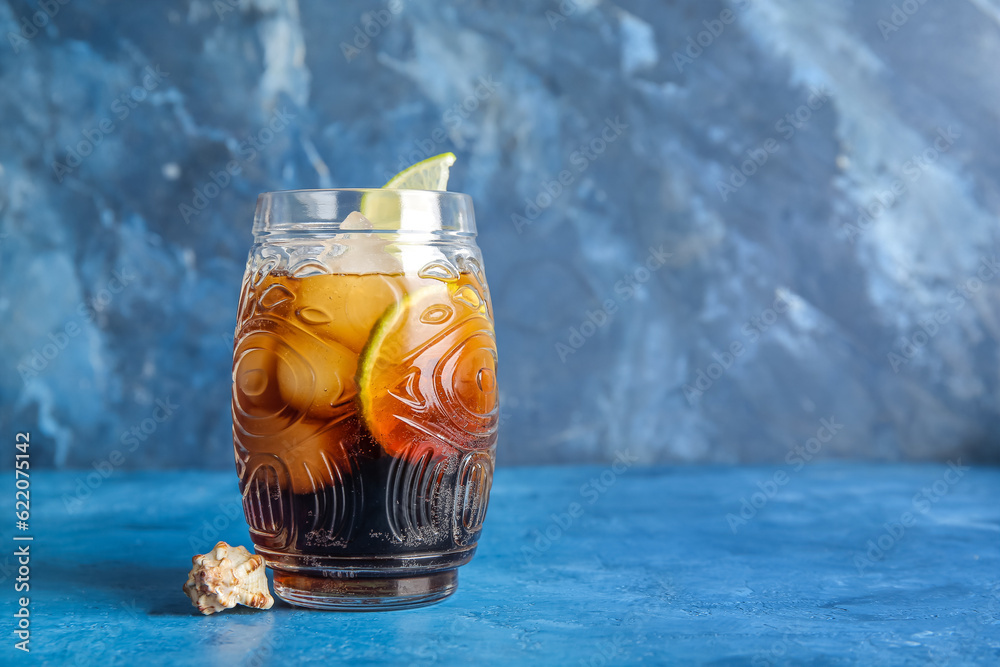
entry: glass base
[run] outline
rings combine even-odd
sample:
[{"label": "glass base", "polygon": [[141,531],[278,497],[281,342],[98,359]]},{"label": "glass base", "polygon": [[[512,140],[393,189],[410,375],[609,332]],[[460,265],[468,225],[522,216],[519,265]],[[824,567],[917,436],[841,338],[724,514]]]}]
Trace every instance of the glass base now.
[{"label": "glass base", "polygon": [[293,605],[315,609],[347,611],[376,611],[405,609],[425,606],[439,602],[454,593],[458,585],[457,568],[423,575],[406,577],[361,577],[345,578],[312,576],[278,570],[274,570],[274,591],[279,598]]}]

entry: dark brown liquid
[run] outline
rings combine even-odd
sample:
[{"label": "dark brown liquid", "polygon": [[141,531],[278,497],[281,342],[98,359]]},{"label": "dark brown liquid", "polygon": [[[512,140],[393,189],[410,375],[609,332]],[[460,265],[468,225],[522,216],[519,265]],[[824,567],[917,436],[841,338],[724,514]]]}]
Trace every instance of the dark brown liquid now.
[{"label": "dark brown liquid", "polygon": [[258,280],[249,275],[241,301],[239,327],[234,353],[234,441],[245,511],[255,544],[282,554],[337,557],[414,555],[444,551],[476,543],[484,517],[492,475],[496,431],[495,347],[490,307],[480,277],[466,272],[450,278],[395,275],[320,275],[300,278],[274,273]]},{"label": "dark brown liquid", "polygon": [[[351,474],[343,476],[338,483],[312,493],[282,494],[275,469],[260,468],[242,484],[248,521],[254,529],[254,541],[262,546],[290,553],[339,556],[364,555],[401,555],[446,549],[476,541],[485,515],[488,478],[492,474],[488,455],[484,451],[473,466],[464,465],[458,456],[436,457],[430,448],[407,457],[393,457],[381,449],[362,425],[357,431],[358,441],[351,464]],[[460,489],[463,496],[455,498]]]}]

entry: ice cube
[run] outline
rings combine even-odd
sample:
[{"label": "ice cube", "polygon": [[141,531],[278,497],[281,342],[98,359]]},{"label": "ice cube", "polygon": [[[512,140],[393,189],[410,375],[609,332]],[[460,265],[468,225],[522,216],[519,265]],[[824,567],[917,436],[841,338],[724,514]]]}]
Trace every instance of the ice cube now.
[{"label": "ice cube", "polygon": [[358,211],[353,211],[347,216],[339,227],[344,230],[370,230],[374,229],[374,224]]}]

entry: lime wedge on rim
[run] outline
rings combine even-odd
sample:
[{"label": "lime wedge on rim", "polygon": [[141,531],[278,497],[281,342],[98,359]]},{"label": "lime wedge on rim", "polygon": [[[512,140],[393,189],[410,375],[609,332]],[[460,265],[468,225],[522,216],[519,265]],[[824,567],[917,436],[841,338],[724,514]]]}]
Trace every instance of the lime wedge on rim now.
[{"label": "lime wedge on rim", "polygon": [[[448,152],[425,159],[405,169],[390,179],[381,189],[410,189],[436,191],[446,191],[449,178],[450,168],[456,161],[454,153]],[[366,194],[362,198],[360,211],[372,224],[374,229],[388,230],[399,229],[401,225],[401,211],[398,199],[390,197],[370,196]]]},{"label": "lime wedge on rim", "polygon": [[413,189],[443,191],[447,190],[450,167],[456,162],[456,156],[450,152],[446,152],[423,160],[405,169],[396,175],[382,187],[386,189]]}]

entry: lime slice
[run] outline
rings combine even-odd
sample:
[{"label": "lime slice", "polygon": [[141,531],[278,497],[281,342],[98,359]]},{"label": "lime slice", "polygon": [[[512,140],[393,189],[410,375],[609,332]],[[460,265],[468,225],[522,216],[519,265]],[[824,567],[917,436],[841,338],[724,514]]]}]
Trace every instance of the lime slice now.
[{"label": "lime slice", "polygon": [[387,189],[413,189],[443,191],[447,190],[450,167],[456,162],[456,157],[453,153],[449,152],[428,158],[407,168],[390,179],[383,187]]},{"label": "lime slice", "polygon": [[460,450],[487,449],[495,442],[498,414],[496,383],[497,355],[492,322],[488,315],[485,301],[468,281],[461,279],[457,282],[428,284],[407,294],[381,317],[359,359],[357,381],[362,418],[375,440],[391,455],[405,457],[426,450],[428,445],[440,456],[449,456]]},{"label": "lime slice", "polygon": [[[393,177],[384,185],[382,189],[411,189],[437,191],[445,191],[449,180],[450,168],[456,161],[456,156],[449,152],[428,158],[405,169]],[[362,198],[360,206],[362,214],[370,221],[375,229],[386,230],[399,229],[401,225],[401,210],[399,200],[393,197],[370,196],[366,194]]]}]

